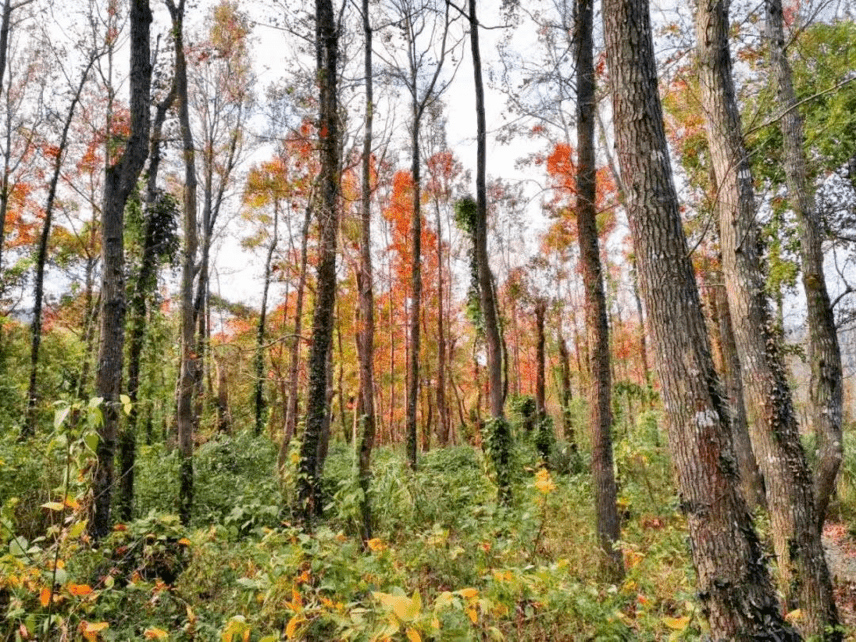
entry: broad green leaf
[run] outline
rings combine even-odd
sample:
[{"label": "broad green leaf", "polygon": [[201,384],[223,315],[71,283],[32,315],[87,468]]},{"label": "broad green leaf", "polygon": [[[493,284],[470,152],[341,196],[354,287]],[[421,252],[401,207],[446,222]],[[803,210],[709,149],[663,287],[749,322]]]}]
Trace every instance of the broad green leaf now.
[{"label": "broad green leaf", "polygon": [[71,409],[69,405],[59,409],[55,412],[54,419],[54,430],[58,429],[62,426],[66,419]]}]

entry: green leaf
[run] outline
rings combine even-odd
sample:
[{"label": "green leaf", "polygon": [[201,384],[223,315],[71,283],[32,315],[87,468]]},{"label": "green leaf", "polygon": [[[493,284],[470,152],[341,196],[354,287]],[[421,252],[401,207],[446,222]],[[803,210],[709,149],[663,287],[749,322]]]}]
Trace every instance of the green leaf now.
[{"label": "green leaf", "polygon": [[74,539],[80,536],[86,528],[87,523],[85,520],[76,523],[69,528],[68,536],[70,539]]},{"label": "green leaf", "polygon": [[98,434],[94,432],[90,432],[85,435],[83,439],[85,444],[93,453],[97,452],[97,447],[100,439]]},{"label": "green leaf", "polygon": [[54,419],[54,429],[56,430],[60,428],[64,423],[71,409],[69,405],[59,409],[55,412]]}]

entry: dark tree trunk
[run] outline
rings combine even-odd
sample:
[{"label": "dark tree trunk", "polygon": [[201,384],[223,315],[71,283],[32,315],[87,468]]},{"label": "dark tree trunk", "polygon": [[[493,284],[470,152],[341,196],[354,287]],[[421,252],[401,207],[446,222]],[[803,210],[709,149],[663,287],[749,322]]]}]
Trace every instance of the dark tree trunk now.
[{"label": "dark tree trunk", "polygon": [[617,544],[621,532],[617,508],[617,488],[615,480],[612,446],[611,376],[606,299],[604,290],[596,220],[595,97],[595,80],[593,58],[593,0],[577,0],[576,47],[577,87],[577,143],[576,208],[578,235],[585,293],[585,305],[592,383],[589,403],[592,450],[591,468],[594,481],[598,538],[607,566],[614,577],[621,577],[624,571],[621,551]]},{"label": "dark tree trunk", "polygon": [[408,463],[411,469],[415,470],[417,466],[418,438],[417,429],[417,411],[420,377],[420,324],[422,289],[421,266],[421,231],[422,227],[421,214],[421,167],[419,149],[419,123],[421,119],[421,110],[414,90],[412,107],[413,117],[411,133],[411,149],[412,157],[411,170],[413,182],[412,189],[412,220],[411,233],[412,251],[411,296],[408,321],[409,335],[407,370],[406,423],[406,438]]},{"label": "dark tree trunk", "polygon": [[267,303],[271,277],[273,256],[278,242],[278,221],[279,217],[278,202],[274,203],[274,216],[273,235],[266,255],[261,307],[257,329],[255,363],[254,403],[255,407],[255,435],[261,435],[264,429],[265,417],[265,411],[264,384],[266,379],[265,372],[265,349],[264,345],[266,328]]},{"label": "dark tree trunk", "polygon": [[807,303],[809,340],[808,354],[811,370],[809,411],[819,449],[818,464],[814,486],[818,527],[822,528],[828,504],[835,488],[835,481],[843,458],[842,423],[842,364],[834,316],[824,276],[822,244],[823,237],[822,226],[813,188],[808,179],[804,147],[805,135],[785,46],[781,0],[765,0],[766,27],[772,66],[778,88],[779,108],[782,112],[780,126],[784,142],[785,168],[790,204],[799,221],[802,277]]},{"label": "dark tree trunk", "polygon": [[372,30],[369,12],[370,0],[362,0],[362,23],[364,35],[364,66],[366,95],[361,184],[361,217],[360,266],[356,276],[359,293],[359,332],[357,338],[359,362],[359,399],[356,406],[359,417],[360,434],[358,450],[358,469],[359,481],[363,494],[360,504],[361,514],[361,538],[364,546],[372,536],[372,516],[370,498],[371,472],[371,456],[375,441],[376,425],[374,398],[374,325],[373,269],[371,254],[371,164],[374,110],[373,91]]},{"label": "dark tree trunk", "polygon": [[447,367],[445,325],[443,241],[439,203],[435,202],[436,224],[437,229],[438,287],[437,350],[438,348],[438,357],[436,395],[438,416],[437,433],[439,444],[443,446],[448,445],[450,432],[450,417],[447,399],[446,371]]},{"label": "dark tree trunk", "polygon": [[313,318],[313,339],[309,362],[309,382],[305,431],[301,449],[298,495],[299,503],[298,509],[305,524],[311,527],[313,517],[321,511],[319,453],[325,420],[328,414],[327,391],[328,369],[328,353],[331,347],[336,289],[336,241],[338,225],[339,173],[339,142],[337,76],[338,36],[332,0],[316,0],[317,81],[319,86],[319,124],[321,167],[319,179],[318,219],[321,234],[317,275],[315,308]]},{"label": "dark tree trunk", "polygon": [[96,380],[96,392],[103,400],[103,422],[100,428],[96,467],[93,476],[93,513],[88,525],[90,536],[97,541],[109,533],[111,522],[110,510],[113,486],[114,459],[119,420],[119,396],[123,371],[124,328],[125,316],[124,251],[123,236],[124,210],[127,199],[134,189],[147,157],[150,122],[149,106],[152,68],[150,60],[150,46],[149,29],[152,18],[148,0],[130,0],[130,135],[121,159],[106,168],[102,216],[102,239],[101,324],[98,365]]},{"label": "dark tree trunk", "polygon": [[193,435],[197,418],[194,411],[193,397],[198,365],[198,356],[196,352],[193,288],[198,241],[197,236],[197,183],[195,165],[195,152],[189,115],[189,103],[186,62],[183,41],[183,25],[185,1],[180,0],[177,7],[172,0],[166,0],[172,19],[175,56],[175,78],[179,111],[179,124],[181,132],[183,158],[185,167],[183,197],[184,218],[183,222],[184,244],[182,256],[181,301],[181,359],[176,416],[180,465],[179,478],[179,515],[183,524],[189,523],[193,499]]},{"label": "dark tree trunk", "polygon": [[536,333],[536,392],[535,396],[536,406],[536,420],[539,421],[546,416],[545,395],[546,397],[545,382],[545,364],[546,360],[545,349],[546,338],[545,337],[545,317],[547,306],[546,301],[542,299],[537,301],[534,306]]},{"label": "dark tree trunk", "polygon": [[558,339],[561,373],[563,434],[566,441],[570,443],[571,447],[575,450],[577,449],[576,439],[573,426],[571,412],[572,391],[571,386],[571,378],[569,354],[567,343],[563,335],[560,333]]},{"label": "dark tree trunk", "polygon": [[[838,626],[838,616],[817,524],[811,476],[799,438],[797,420],[777,338],[769,312],[759,253],[755,198],[751,168],[743,140],[740,117],[736,100],[728,42],[728,10],[726,0],[713,0],[708,3],[699,3],[696,10],[696,29],[702,104],[717,187],[723,272],[740,364],[752,443],[765,483],[772,524],[772,536],[778,563],[781,588],[789,603],[798,602],[803,615],[803,631],[809,635],[824,635],[825,628]],[[840,639],[840,635],[830,634],[829,639]]]},{"label": "dark tree trunk", "polygon": [[605,0],[603,9],[606,46],[612,90],[616,140],[621,174],[625,182],[627,211],[637,260],[641,293],[644,300],[662,384],[672,454],[683,510],[686,514],[697,578],[698,596],[713,639],[750,640],[799,640],[800,636],[784,623],[751,520],[739,490],[730,427],[715,372],[673,182],[659,96],[648,5],[644,0]]},{"label": "dark tree trunk", "polygon": [[120,490],[118,506],[120,520],[129,521],[133,515],[137,423],[139,415],[138,403],[140,382],[141,358],[145,340],[148,303],[157,283],[158,254],[161,248],[157,244],[155,227],[158,223],[153,211],[158,201],[157,180],[161,158],[161,142],[162,130],[167,114],[175,99],[175,82],[163,101],[157,105],[150,138],[149,167],[145,200],[146,213],[143,250],[138,274],[131,293],[130,302],[131,317],[128,356],[128,396],[131,402],[130,411],[119,434]]},{"label": "dark tree trunk", "polygon": [[[22,436],[31,436],[35,434],[37,417],[36,413],[38,397],[38,367],[42,328],[42,308],[44,296],[44,276],[57,186],[68,142],[68,135],[75,111],[95,58],[92,57],[82,75],[66,115],[60,139],[50,182],[36,260],[36,273],[34,279],[34,299],[33,318],[31,326],[31,338],[30,369],[27,412]],[[9,17],[7,1],[4,19]]]}]

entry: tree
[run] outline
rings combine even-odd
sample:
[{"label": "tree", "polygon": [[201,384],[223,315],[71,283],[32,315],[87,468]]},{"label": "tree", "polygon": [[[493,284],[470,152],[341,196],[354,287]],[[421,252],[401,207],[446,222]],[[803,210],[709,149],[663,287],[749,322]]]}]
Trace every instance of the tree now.
[{"label": "tree", "polygon": [[96,391],[103,400],[103,422],[99,430],[99,443],[97,449],[97,463],[93,476],[93,514],[88,525],[90,535],[97,540],[109,533],[115,449],[119,420],[119,399],[123,370],[125,306],[123,229],[125,203],[134,189],[147,157],[150,122],[149,104],[152,68],[150,57],[149,30],[152,18],[148,0],[132,0],[130,6],[130,132],[122,154],[107,166],[105,174],[104,201],[102,211],[102,225],[101,334],[96,382]]},{"label": "tree", "polygon": [[336,290],[336,244],[340,187],[339,176],[340,146],[338,112],[339,107],[338,82],[339,35],[332,0],[315,0],[316,26],[317,82],[319,95],[318,140],[321,165],[319,179],[319,197],[316,204],[320,233],[320,241],[312,335],[313,339],[309,362],[309,382],[305,429],[301,446],[299,470],[301,474],[298,490],[299,513],[304,522],[311,527],[313,518],[321,511],[319,453],[327,408],[328,353],[331,347]]},{"label": "tree", "polygon": [[490,267],[487,246],[486,133],[484,89],[479,41],[479,25],[476,0],[469,0],[468,17],[470,28],[470,42],[474,77],[477,132],[476,199],[472,222],[475,261],[477,270],[481,312],[487,348],[487,363],[490,400],[491,424],[488,430],[494,462],[499,481],[500,498],[505,502],[510,501],[509,471],[510,461],[510,427],[504,415],[505,390],[502,373],[503,353],[493,279]]},{"label": "tree", "polygon": [[[798,601],[803,614],[804,631],[808,634],[823,636],[828,627],[837,627],[838,617],[819,533],[810,475],[799,437],[797,421],[778,343],[768,309],[761,268],[752,173],[743,139],[739,113],[737,109],[728,40],[728,4],[719,0],[711,3],[699,3],[696,10],[697,52],[702,104],[718,196],[717,203],[723,272],[743,380],[752,445],[764,478],[782,589],[789,602]],[[839,639],[841,634],[829,633],[829,639]]]},{"label": "tree", "polygon": [[194,141],[190,122],[187,65],[184,44],[184,26],[185,0],[179,0],[177,6],[174,0],[165,0],[171,16],[175,63],[175,79],[184,166],[183,207],[183,227],[184,245],[182,251],[181,304],[181,361],[178,385],[176,417],[178,432],[178,446],[180,462],[179,479],[179,515],[184,525],[190,521],[193,497],[193,435],[197,419],[193,405],[194,386],[197,378],[198,358],[195,339],[195,312],[193,294],[193,286],[198,246],[197,221],[197,184]]},{"label": "tree", "polygon": [[374,108],[372,42],[373,31],[369,13],[369,0],[362,0],[362,22],[364,37],[365,113],[363,147],[362,154],[360,264],[357,281],[359,292],[359,318],[362,326],[357,339],[359,355],[360,385],[358,406],[361,426],[358,461],[360,485],[363,493],[361,501],[361,537],[364,544],[372,538],[372,523],[370,497],[371,469],[371,456],[375,441],[376,427],[374,396],[374,315],[373,270],[371,252],[372,151]]},{"label": "tree", "polygon": [[621,552],[617,544],[620,534],[611,435],[612,426],[609,333],[606,303],[601,267],[596,216],[596,199],[597,193],[595,147],[595,72],[593,60],[593,0],[577,0],[577,18],[575,26],[577,81],[576,125],[577,133],[577,169],[575,178],[577,227],[585,295],[586,322],[591,356],[590,363],[593,386],[589,407],[592,438],[592,472],[594,478],[598,536],[611,573],[618,577],[623,576],[623,564]]},{"label": "tree", "polygon": [[822,528],[827,508],[843,456],[842,427],[842,364],[834,316],[823,270],[822,227],[813,187],[809,182],[805,148],[803,121],[799,111],[790,66],[786,54],[781,0],[766,0],[765,5],[767,37],[769,41],[770,57],[778,93],[781,118],[779,122],[784,144],[785,170],[790,204],[799,222],[802,280],[806,297],[808,317],[808,356],[811,372],[809,394],[811,419],[818,441],[819,455],[814,487],[818,527]]},{"label": "tree", "polygon": [[730,427],[713,364],[671,172],[657,83],[653,41],[647,5],[643,0],[606,0],[603,8],[605,37],[613,104],[616,144],[642,295],[648,315],[667,416],[667,425],[682,507],[686,515],[697,576],[698,595],[714,639],[801,639],[783,620],[745,503],[738,492]]},{"label": "tree", "polygon": [[[441,8],[435,0],[393,0],[391,7],[398,22],[406,51],[407,64],[392,64],[391,71],[404,85],[410,96],[410,141],[412,188],[412,219],[411,223],[412,267],[408,324],[409,346],[407,371],[406,424],[408,463],[412,470],[417,467],[417,411],[420,383],[420,332],[422,297],[422,221],[421,206],[422,196],[421,161],[419,141],[422,118],[426,111],[446,89],[450,81],[437,85],[446,59],[455,45],[448,46],[449,33],[452,22],[450,16],[450,4],[444,3]],[[433,39],[439,31],[439,44]]]}]

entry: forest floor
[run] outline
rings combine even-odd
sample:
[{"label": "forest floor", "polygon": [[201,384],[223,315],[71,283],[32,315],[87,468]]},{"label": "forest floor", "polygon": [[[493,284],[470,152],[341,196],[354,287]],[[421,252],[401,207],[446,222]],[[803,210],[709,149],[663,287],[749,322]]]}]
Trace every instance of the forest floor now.
[{"label": "forest floor", "polygon": [[823,535],[823,542],[830,571],[833,577],[836,596],[843,622],[850,631],[856,632],[856,541],[846,525],[841,523],[827,523],[824,528]]}]

